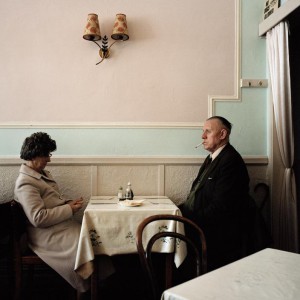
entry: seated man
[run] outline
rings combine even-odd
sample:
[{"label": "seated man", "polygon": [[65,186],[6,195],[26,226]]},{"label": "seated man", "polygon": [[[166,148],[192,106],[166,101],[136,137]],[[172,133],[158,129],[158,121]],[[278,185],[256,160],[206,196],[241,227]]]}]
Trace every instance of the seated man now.
[{"label": "seated man", "polygon": [[221,267],[242,257],[242,246],[243,222],[245,209],[248,205],[249,197],[249,178],[246,166],[241,156],[229,142],[229,138],[232,126],[230,122],[223,117],[215,116],[206,120],[203,128],[203,132],[202,136],[204,149],[211,153],[206,159],[200,169],[198,175],[194,181],[189,195],[187,199],[180,208],[184,216],[190,218],[200,226],[204,232],[207,241],[208,271]]}]

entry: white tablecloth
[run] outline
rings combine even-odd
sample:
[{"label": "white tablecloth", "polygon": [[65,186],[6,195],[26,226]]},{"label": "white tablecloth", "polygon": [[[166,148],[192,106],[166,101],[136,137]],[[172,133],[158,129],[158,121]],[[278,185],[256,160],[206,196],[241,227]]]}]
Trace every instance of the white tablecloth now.
[{"label": "white tablecloth", "polygon": [[297,254],[268,248],[221,268],[201,276],[165,291],[162,296],[162,300],[201,300],[203,299],[226,300],[293,300],[300,299],[300,254]]},{"label": "white tablecloth", "polygon": [[[84,279],[92,274],[92,266],[91,262],[94,258],[94,256],[102,254],[110,256],[120,254],[124,254],[137,253],[135,237],[137,227],[142,220],[151,215],[162,214],[182,215],[177,206],[168,198],[159,199],[154,197],[147,199],[143,197],[135,197],[135,199],[145,199],[142,205],[137,207],[125,207],[119,203],[111,204],[95,204],[89,203],[84,213],[75,265],[75,269]],[[175,264],[179,267],[186,255],[186,249],[185,244],[177,241],[175,244],[173,238],[165,238],[154,244],[154,250],[160,252],[175,252]],[[148,225],[143,238],[148,239],[155,233],[162,231],[167,231],[176,226],[180,226],[175,230],[184,234],[184,227],[172,221],[159,221]]]}]

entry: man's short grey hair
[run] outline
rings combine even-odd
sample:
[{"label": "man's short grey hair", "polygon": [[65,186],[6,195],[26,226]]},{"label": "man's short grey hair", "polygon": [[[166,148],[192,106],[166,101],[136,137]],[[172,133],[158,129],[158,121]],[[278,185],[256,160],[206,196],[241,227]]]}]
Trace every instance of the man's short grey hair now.
[{"label": "man's short grey hair", "polygon": [[220,121],[223,126],[224,126],[228,133],[228,135],[230,135],[232,127],[232,125],[228,120],[223,117],[219,116],[213,116],[209,118],[206,120],[211,120],[216,119]]}]

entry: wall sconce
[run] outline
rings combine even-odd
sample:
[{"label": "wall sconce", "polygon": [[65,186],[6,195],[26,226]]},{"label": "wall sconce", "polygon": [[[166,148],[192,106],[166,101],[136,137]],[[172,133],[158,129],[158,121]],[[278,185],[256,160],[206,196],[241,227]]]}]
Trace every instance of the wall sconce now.
[{"label": "wall sconce", "polygon": [[120,41],[125,41],[129,39],[128,31],[127,26],[126,15],[122,14],[117,14],[116,16],[112,34],[111,37],[115,41],[108,47],[108,39],[105,34],[102,40],[102,45],[98,44],[97,41],[101,40],[101,36],[99,23],[97,14],[89,14],[87,20],[87,24],[84,30],[83,38],[89,41],[91,41],[98,45],[100,49],[99,52],[100,57],[102,58],[96,65],[100,64],[102,61],[110,56],[110,49],[115,42]]}]

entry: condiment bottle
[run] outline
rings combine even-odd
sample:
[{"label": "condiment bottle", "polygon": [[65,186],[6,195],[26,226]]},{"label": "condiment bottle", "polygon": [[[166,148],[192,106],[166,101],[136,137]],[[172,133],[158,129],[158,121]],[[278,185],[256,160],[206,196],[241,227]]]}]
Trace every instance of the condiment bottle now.
[{"label": "condiment bottle", "polygon": [[118,199],[123,199],[123,190],[122,186],[120,186],[118,192]]},{"label": "condiment bottle", "polygon": [[129,181],[128,183],[125,194],[125,199],[132,200],[134,196],[133,192],[131,188],[131,184]]}]

